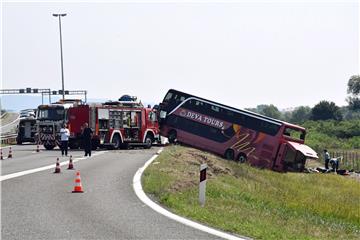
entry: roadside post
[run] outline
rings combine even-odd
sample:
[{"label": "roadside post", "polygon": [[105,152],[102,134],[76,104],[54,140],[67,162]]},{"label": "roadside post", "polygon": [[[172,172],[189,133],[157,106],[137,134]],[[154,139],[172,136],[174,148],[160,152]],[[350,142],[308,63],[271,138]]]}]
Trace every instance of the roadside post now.
[{"label": "roadside post", "polygon": [[207,164],[201,164],[200,167],[200,175],[199,192],[199,202],[202,207],[205,205],[206,186],[206,176]]}]

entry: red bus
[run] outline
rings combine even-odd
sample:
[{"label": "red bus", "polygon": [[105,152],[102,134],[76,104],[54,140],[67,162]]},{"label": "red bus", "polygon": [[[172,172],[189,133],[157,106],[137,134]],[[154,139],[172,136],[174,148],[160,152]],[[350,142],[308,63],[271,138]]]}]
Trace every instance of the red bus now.
[{"label": "red bus", "polygon": [[175,90],[171,89],[167,93],[159,107],[160,127],[160,134],[168,138],[170,143],[176,141],[221,155],[228,159],[237,161],[241,163],[246,162],[252,165],[264,168],[268,168],[279,171],[303,171],[307,158],[318,158],[316,152],[304,144],[306,132],[302,127],[251,112],[234,108]]},{"label": "red bus", "polygon": [[90,127],[93,131],[92,148],[95,149],[100,146],[117,149],[120,148],[125,148],[130,145],[138,145],[150,148],[154,142],[159,140],[159,128],[156,111],[150,108],[145,108],[140,102],[140,104],[133,102],[109,102],[101,104],[83,105],[74,106],[68,110],[68,126],[70,131],[69,146],[74,149],[80,147],[81,147],[81,136],[83,124],[88,121]]}]

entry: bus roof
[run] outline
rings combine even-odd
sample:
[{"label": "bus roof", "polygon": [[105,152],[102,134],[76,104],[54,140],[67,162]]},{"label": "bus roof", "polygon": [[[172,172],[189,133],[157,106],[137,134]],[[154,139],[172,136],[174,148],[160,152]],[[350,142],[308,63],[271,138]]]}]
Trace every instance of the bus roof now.
[{"label": "bus roof", "polygon": [[[223,107],[231,109],[231,110],[241,112],[246,114],[252,116],[266,120],[268,120],[282,125],[283,124],[288,124],[285,122],[280,120],[265,116],[260,114],[245,110],[239,109],[229,106],[216,102],[199,97],[186,93],[173,89],[169,89],[168,93],[169,92],[171,91],[176,92],[185,95],[186,95],[189,97],[194,97],[204,101],[210,102],[210,103],[219,105]],[[293,125],[294,127],[298,127],[300,126]],[[289,124],[291,125],[293,124]]]}]

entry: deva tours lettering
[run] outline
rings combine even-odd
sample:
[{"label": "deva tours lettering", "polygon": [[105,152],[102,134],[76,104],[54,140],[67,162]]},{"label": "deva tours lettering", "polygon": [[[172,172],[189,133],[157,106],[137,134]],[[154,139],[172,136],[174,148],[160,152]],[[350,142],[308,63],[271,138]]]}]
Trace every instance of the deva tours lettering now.
[{"label": "deva tours lettering", "polygon": [[188,111],[189,112],[181,111],[180,114],[181,116],[198,121],[199,122],[213,126],[219,128],[223,128],[224,126],[224,122],[213,118],[209,117],[196,113]]}]

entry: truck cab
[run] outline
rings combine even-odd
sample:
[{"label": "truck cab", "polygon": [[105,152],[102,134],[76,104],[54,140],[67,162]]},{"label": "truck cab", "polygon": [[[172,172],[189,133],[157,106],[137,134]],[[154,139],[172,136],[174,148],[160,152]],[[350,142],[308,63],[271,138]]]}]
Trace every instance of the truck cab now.
[{"label": "truck cab", "polygon": [[35,141],[36,131],[37,133],[36,119],[33,117],[28,117],[24,118],[21,118],[17,127],[17,132],[16,143],[20,145],[25,142],[29,142],[34,143]]}]

